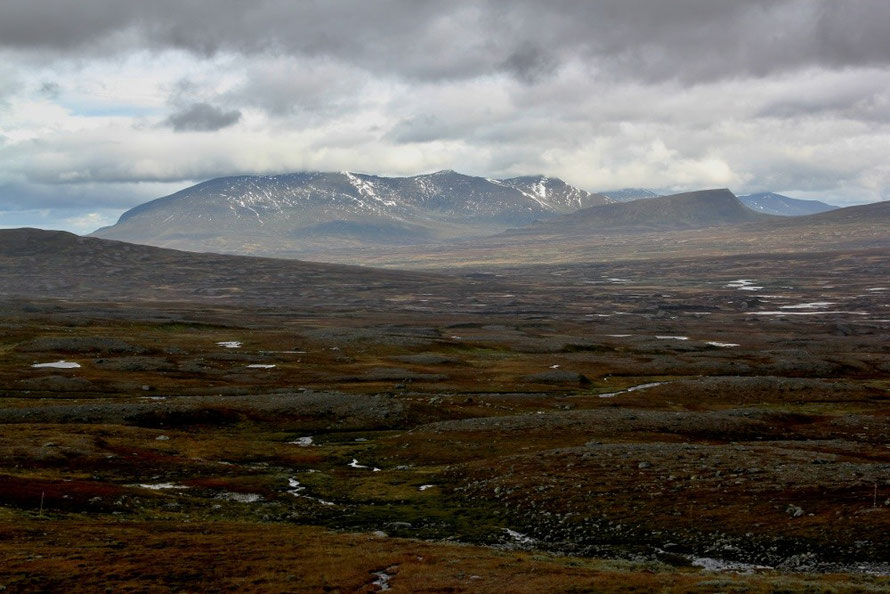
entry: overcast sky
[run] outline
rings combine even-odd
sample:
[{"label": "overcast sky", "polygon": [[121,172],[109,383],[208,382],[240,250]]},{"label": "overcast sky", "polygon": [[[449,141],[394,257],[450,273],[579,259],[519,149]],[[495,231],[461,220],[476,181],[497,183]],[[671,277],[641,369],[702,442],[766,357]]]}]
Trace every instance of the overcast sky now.
[{"label": "overcast sky", "polygon": [[843,205],[890,199],[890,3],[885,0],[694,0],[534,1],[316,0],[1,0],[0,5],[0,227],[27,225],[87,232],[114,221],[124,209],[212,177],[246,173],[268,174],[307,170],[347,170],[388,175],[410,175],[444,169],[494,177],[544,173],[592,191],[631,186],[675,191],[725,186],[740,194],[766,190]]}]

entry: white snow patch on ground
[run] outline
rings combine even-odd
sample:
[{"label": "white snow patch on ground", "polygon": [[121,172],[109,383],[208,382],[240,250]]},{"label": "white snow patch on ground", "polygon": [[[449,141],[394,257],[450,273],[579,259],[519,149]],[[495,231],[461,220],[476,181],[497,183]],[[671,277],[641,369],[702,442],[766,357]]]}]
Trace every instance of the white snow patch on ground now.
[{"label": "white snow patch on ground", "polygon": [[736,343],[729,343],[714,341],[710,341],[706,343],[711,346],[723,348],[729,348],[741,346]]},{"label": "white snow patch on ground", "polygon": [[291,488],[288,493],[298,497],[303,497],[299,494],[307,488],[303,486],[302,487],[299,481],[293,478],[288,478],[288,484]]},{"label": "white snow patch on ground", "polygon": [[649,383],[637,385],[626,389],[615,392],[599,394],[599,398],[610,398],[622,394],[650,388],[665,384],[670,382],[652,382],[654,383]]},{"label": "white snow patch on ground", "polygon": [[605,336],[619,338],[631,337],[633,335],[629,334],[609,334]]},{"label": "white snow patch on ground", "polygon": [[69,369],[79,368],[82,366],[75,362],[60,360],[60,361],[45,363],[38,364],[34,364],[30,367],[35,368],[46,368]]},{"label": "white snow patch on ground", "polygon": [[288,443],[290,444],[297,445],[303,447],[307,447],[313,445],[313,437],[309,436],[305,436]]},{"label": "white snow patch on ground", "polygon": [[424,491],[434,487],[434,485],[430,484],[424,484],[426,485],[422,485],[419,487],[419,491]]},{"label": "white snow patch on ground", "polygon": [[515,542],[520,545],[531,545],[535,543],[535,539],[517,531],[508,528],[504,528],[503,531]]},{"label": "white snow patch on ground", "polygon": [[804,312],[796,311],[764,311],[760,312],[750,312],[743,315],[762,315],[766,316],[791,315],[803,316],[808,315],[834,315],[838,314],[855,315],[870,315],[866,312],[844,311],[808,311]]},{"label": "white snow patch on ground", "polygon": [[387,591],[391,589],[390,581],[394,576],[394,574],[389,572],[395,568],[391,567],[385,570],[373,572],[371,573],[378,578],[372,582],[372,585],[378,587],[380,591]]},{"label": "white snow patch on ground", "polygon": [[691,564],[696,567],[700,567],[706,571],[721,572],[727,572],[750,573],[759,570],[768,570],[773,568],[767,566],[757,565],[723,560],[705,557],[697,557],[692,559]]},{"label": "white snow patch on ground", "polygon": [[314,501],[326,506],[332,506],[336,505],[332,502],[320,499],[320,498],[308,496],[303,494],[307,487],[301,485],[297,479],[293,478],[289,478],[288,483],[291,489],[287,492],[295,497],[302,498]]},{"label": "white snow patch on ground", "polygon": [[355,458],[347,465],[353,468],[360,469],[370,469],[374,472],[378,472],[382,469],[375,467],[371,468],[365,465],[360,465]]},{"label": "white snow patch on ground", "polygon": [[260,494],[250,493],[240,493],[225,491],[217,495],[218,498],[241,503],[255,503],[263,500],[263,498]]},{"label": "white snow patch on ground", "polygon": [[823,309],[827,307],[835,304],[835,302],[810,302],[812,303],[807,303],[792,305],[788,305],[780,306],[780,309]]},{"label": "white snow patch on ground", "polygon": [[246,366],[249,368],[262,369],[271,369],[276,367],[276,365],[274,364],[251,364]]},{"label": "white snow patch on ground", "polygon": [[225,348],[234,349],[240,348],[243,344],[239,341],[221,341],[216,343],[217,345]]},{"label": "white snow patch on ground", "polygon": [[870,291],[876,292],[883,291],[885,291],[890,290],[890,289],[889,289],[885,287],[875,287],[873,288],[869,288],[865,290]]},{"label": "white snow patch on ground", "polygon": [[656,335],[656,339],[669,340],[676,340],[685,341],[690,339],[686,336],[682,336],[662,335]]},{"label": "white snow patch on ground", "polygon": [[378,195],[373,184],[363,180],[350,172],[344,171],[343,173],[351,185],[358,191],[361,196],[365,196],[373,200],[386,206],[395,206],[397,202],[385,199]]},{"label": "white snow patch on ground", "polygon": [[764,288],[761,286],[753,285],[754,281],[751,279],[739,279],[728,282],[725,286],[727,288],[734,288],[739,290],[754,291],[758,291]]},{"label": "white snow patch on ground", "polygon": [[188,486],[171,483],[154,483],[152,484],[138,484],[138,487],[151,490],[158,490],[181,489],[188,489]]}]

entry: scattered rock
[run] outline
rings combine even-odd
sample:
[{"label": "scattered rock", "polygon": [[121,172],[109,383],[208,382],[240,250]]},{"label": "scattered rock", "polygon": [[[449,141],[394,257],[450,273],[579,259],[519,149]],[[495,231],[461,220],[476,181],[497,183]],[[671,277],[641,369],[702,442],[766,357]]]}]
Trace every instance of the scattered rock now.
[{"label": "scattered rock", "polygon": [[798,506],[789,503],[785,511],[787,514],[793,518],[797,518],[804,515],[804,510]]}]

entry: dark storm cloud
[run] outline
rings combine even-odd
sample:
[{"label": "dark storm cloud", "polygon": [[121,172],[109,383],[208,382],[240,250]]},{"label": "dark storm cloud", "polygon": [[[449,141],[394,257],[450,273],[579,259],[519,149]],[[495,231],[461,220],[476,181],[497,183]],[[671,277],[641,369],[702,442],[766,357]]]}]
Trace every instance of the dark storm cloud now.
[{"label": "dark storm cloud", "polygon": [[375,72],[425,80],[466,78],[503,71],[522,80],[536,80],[571,59],[581,59],[610,76],[650,80],[712,80],[742,76],[762,76],[794,68],[882,65],[890,62],[886,25],[890,20],[890,4],[884,0],[746,0],[616,0],[541,2],[384,0],[374,2],[333,0],[296,3],[287,0],[223,1],[139,0],[6,0],[0,8],[0,45],[19,49],[88,52],[109,43],[126,47],[179,48],[202,54],[226,51],[247,54],[271,52],[294,55],[331,57]]},{"label": "dark storm cloud", "polygon": [[369,79],[365,72],[328,60],[294,60],[274,58],[252,61],[241,84],[226,93],[224,99],[233,104],[258,107],[275,116],[286,116],[298,113],[308,113],[323,116],[352,110],[361,102],[364,88]]},{"label": "dark storm cloud", "polygon": [[553,72],[558,66],[557,60],[551,55],[539,48],[529,45],[518,47],[503,63],[503,68],[520,80],[529,83],[537,82]]},{"label": "dark storm cloud", "polygon": [[886,197],[890,187],[890,48],[885,31],[890,12],[887,0],[374,0],[251,0],[0,0],[0,210],[82,208],[90,222],[97,209],[121,208],[171,192],[174,187],[222,175],[344,169],[402,175],[447,168],[496,177],[542,172],[589,189],[626,186],[683,189],[725,185],[739,191],[796,190],[837,203]]},{"label": "dark storm cloud", "polygon": [[45,97],[52,99],[57,99],[61,92],[61,88],[59,84],[51,81],[46,81],[41,84],[39,89],[39,93]]},{"label": "dark storm cloud", "polygon": [[146,184],[142,187],[135,187],[129,183],[107,183],[66,185],[33,183],[19,180],[0,183],[0,212],[6,212],[27,209],[90,208],[117,208],[134,206],[147,200],[181,188],[186,183],[158,184]]},{"label": "dark storm cloud", "polygon": [[242,114],[239,110],[226,111],[207,103],[194,103],[168,117],[165,123],[173,128],[176,132],[195,131],[206,132],[219,130],[233,125],[239,121]]},{"label": "dark storm cloud", "polygon": [[783,119],[801,116],[808,117],[832,117],[871,123],[890,123],[890,91],[882,84],[884,80],[863,80],[865,84],[834,88],[815,95],[803,94],[799,96],[791,97],[767,105],[758,112],[757,116]]}]

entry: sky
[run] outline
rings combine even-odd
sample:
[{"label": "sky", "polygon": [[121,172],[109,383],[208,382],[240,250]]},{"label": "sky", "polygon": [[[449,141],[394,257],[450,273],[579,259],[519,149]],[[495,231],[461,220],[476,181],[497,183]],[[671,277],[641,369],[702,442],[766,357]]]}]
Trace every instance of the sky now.
[{"label": "sky", "polygon": [[0,5],[0,227],[36,226],[86,233],[114,222],[124,210],[207,179],[226,175],[348,170],[385,175],[410,175],[448,169],[491,178],[543,173],[592,191],[638,186],[666,192],[727,186],[739,195],[766,190],[843,206],[890,199],[890,3],[885,0],[585,0],[581,1],[283,0],[1,0]]}]

